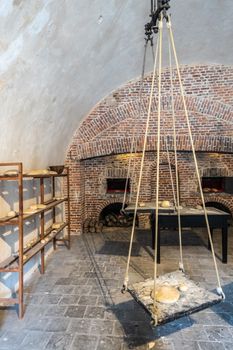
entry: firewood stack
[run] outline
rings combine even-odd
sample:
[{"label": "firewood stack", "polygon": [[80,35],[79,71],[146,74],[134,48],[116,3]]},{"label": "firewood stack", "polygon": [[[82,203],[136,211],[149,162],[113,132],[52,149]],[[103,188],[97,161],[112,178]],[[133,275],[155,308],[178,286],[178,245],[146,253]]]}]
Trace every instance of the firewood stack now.
[{"label": "firewood stack", "polygon": [[84,233],[102,233],[103,228],[104,224],[103,222],[93,218],[89,218],[85,220],[83,230],[84,228]]}]

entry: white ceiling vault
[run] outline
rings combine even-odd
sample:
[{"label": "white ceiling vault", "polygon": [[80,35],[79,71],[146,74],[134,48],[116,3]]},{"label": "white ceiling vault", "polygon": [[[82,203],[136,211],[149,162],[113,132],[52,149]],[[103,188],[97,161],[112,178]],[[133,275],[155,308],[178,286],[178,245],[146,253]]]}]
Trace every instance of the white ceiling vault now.
[{"label": "white ceiling vault", "polygon": [[[68,146],[81,121],[99,100],[124,83],[140,76],[144,41],[144,25],[148,20],[150,0],[8,0],[0,0],[0,161],[23,161],[27,167],[42,167],[51,164],[63,163]],[[178,54],[182,64],[216,63],[233,65],[233,27],[232,23],[233,13],[233,0],[171,0],[172,19]],[[150,61],[146,70],[151,70]]]}]

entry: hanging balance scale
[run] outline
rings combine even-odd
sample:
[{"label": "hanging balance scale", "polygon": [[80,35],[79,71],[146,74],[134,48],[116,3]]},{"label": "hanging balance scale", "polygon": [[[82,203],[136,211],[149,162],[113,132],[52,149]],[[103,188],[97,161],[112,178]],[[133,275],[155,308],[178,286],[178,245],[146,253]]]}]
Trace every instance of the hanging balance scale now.
[{"label": "hanging balance scale", "polygon": [[[205,203],[197,161],[195,149],[180,71],[174,40],[170,15],[168,13],[170,0],[151,0],[151,21],[145,25],[146,39],[139,99],[139,112],[138,121],[141,117],[141,97],[143,85],[145,67],[147,44],[151,43],[154,61],[154,65],[144,139],[135,199],[132,204],[132,196],[130,193],[129,204],[126,208],[127,187],[130,176],[134,178],[135,165],[133,162],[133,155],[137,153],[137,125],[135,121],[134,125],[131,148],[131,156],[129,159],[129,164],[122,210],[126,214],[130,212],[134,214],[125,277],[122,292],[129,292],[136,301],[149,313],[153,325],[159,325],[198,311],[220,302],[225,298],[221,285],[208,218],[208,214]],[[186,275],[183,260],[182,241],[181,218],[181,211],[179,189],[178,166],[176,136],[176,128],[173,85],[172,52],[174,59],[175,65],[180,88],[180,95],[182,100],[195,168],[203,209],[203,216],[205,219],[216,275],[217,285],[216,292],[211,292],[199,286]],[[173,149],[175,164],[175,185],[171,169],[168,147],[166,145],[168,161],[173,192],[174,205],[171,207],[169,202],[162,206],[159,200],[160,177],[159,179],[161,139],[160,135],[161,127],[161,89],[163,33],[163,27],[166,27],[168,33],[170,72],[170,94],[171,92],[170,104],[173,128]],[[138,209],[139,210],[147,209],[149,207],[154,216],[154,277],[134,284],[129,284],[129,270]],[[158,227],[159,213],[171,210],[177,214],[177,224],[179,235],[180,256],[179,267],[177,271],[157,276]],[[147,142],[148,133],[151,122],[151,114],[152,104],[155,88],[157,89],[157,114],[155,123],[157,124],[156,170],[156,199],[154,203],[140,203],[139,201]],[[153,35],[157,36],[156,53],[153,52]]]}]

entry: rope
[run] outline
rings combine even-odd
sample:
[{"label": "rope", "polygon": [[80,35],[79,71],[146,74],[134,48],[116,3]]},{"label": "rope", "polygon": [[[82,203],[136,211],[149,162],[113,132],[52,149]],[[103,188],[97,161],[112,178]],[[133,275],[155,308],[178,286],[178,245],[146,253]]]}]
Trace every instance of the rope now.
[{"label": "rope", "polygon": [[[156,58],[156,62],[157,61],[158,49],[158,41],[156,47],[156,52],[154,52],[154,45],[151,44],[152,58],[153,62],[154,62]],[[135,183],[136,183],[136,174],[135,176],[136,170],[135,172],[136,166],[136,159],[134,159],[132,175],[132,182]],[[132,200],[132,192],[130,194],[129,201],[131,204]],[[138,147],[137,148],[137,143],[135,142],[136,147],[135,148],[135,153],[137,153]],[[139,130],[138,131],[139,133]]]},{"label": "rope", "polygon": [[176,66],[179,81],[182,98],[184,107],[185,115],[187,123],[190,140],[195,166],[196,173],[200,192],[205,218],[207,229],[212,254],[215,268],[218,285],[217,292],[222,295],[223,299],[225,297],[223,292],[222,289],[220,280],[219,273],[215,256],[215,254],[212,237],[211,235],[208,217],[203,193],[202,189],[200,176],[197,161],[194,144],[192,134],[188,113],[184,92],[179,66],[176,50],[174,40],[171,24],[170,17],[169,18],[169,22],[168,20],[167,26],[169,33],[170,40],[172,47],[174,55]]},{"label": "rope", "polygon": [[155,246],[154,248],[155,252],[154,257],[154,281],[153,302],[154,310],[155,312],[156,300],[155,295],[155,291],[157,276],[157,259],[158,239],[158,211],[159,189],[159,178],[160,156],[160,135],[161,113],[161,82],[162,60],[162,45],[163,23],[161,19],[159,22],[159,59],[158,80],[158,112],[157,133],[157,162],[156,183],[156,199],[155,232]]},{"label": "rope", "polygon": [[173,133],[174,146],[175,164],[175,171],[176,185],[176,189],[177,203],[176,208],[178,216],[178,226],[179,242],[180,258],[179,269],[183,271],[184,271],[183,257],[182,242],[182,230],[181,226],[180,207],[180,203],[179,184],[178,163],[177,153],[176,134],[176,127],[175,118],[174,97],[173,79],[172,68],[171,46],[170,41],[169,40],[169,58],[170,74],[171,94],[171,103],[172,113]]},{"label": "rope", "polygon": [[171,182],[172,188],[173,198],[175,207],[177,207],[176,200],[176,198],[175,191],[173,178],[171,165],[170,156],[168,149],[168,147],[167,140],[165,141],[166,145],[166,150],[168,162],[169,167],[169,171]]},{"label": "rope", "polygon": [[152,82],[149,102],[147,119],[146,124],[145,134],[143,148],[142,156],[141,161],[139,177],[137,189],[136,201],[135,203],[134,216],[132,226],[130,242],[128,256],[127,260],[127,264],[124,282],[124,289],[127,289],[128,282],[129,280],[128,273],[129,275],[129,267],[133,241],[136,224],[136,220],[138,205],[140,191],[142,179],[142,175],[145,156],[146,147],[147,143],[147,139],[149,128],[150,119],[151,113],[152,102],[154,89],[156,73],[157,55],[157,53],[155,59],[154,64]]},{"label": "rope", "polygon": [[[136,153],[136,149],[137,137],[135,137],[136,130],[138,135],[138,132],[137,123],[134,124],[133,132],[133,136],[131,146],[129,162],[128,166],[127,175],[123,200],[122,207],[122,211],[124,211],[126,201],[127,191],[128,184],[130,176],[132,159],[133,159],[133,154]],[[140,120],[141,116],[142,105],[141,101],[142,91],[144,79],[145,71],[146,59],[146,55],[147,51],[148,41],[146,41],[144,48],[143,62],[142,69],[140,86],[139,95],[138,120]],[[135,167],[134,165],[133,170],[132,178],[134,177]],[[131,200],[131,195],[132,191],[130,188],[130,202]],[[132,189],[132,184],[131,187]]]}]

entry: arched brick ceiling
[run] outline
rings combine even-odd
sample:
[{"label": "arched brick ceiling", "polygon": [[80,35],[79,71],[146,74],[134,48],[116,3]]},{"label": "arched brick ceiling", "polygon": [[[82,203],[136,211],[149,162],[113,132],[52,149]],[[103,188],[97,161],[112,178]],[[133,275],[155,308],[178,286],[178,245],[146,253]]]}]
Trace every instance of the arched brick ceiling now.
[{"label": "arched brick ceiling", "polygon": [[[68,145],[80,123],[97,102],[124,83],[140,75],[144,34],[143,28],[148,16],[149,1],[133,0],[42,0],[38,1],[24,0],[1,0],[0,5],[0,104],[1,108],[0,147],[0,161],[23,160],[27,167],[41,167],[53,163],[63,163]],[[233,35],[233,7],[232,0],[224,0],[224,6],[220,0],[171,0],[174,31],[181,64],[209,64],[216,63],[233,65],[233,47],[231,43]],[[147,71],[152,69],[149,61]]]}]

